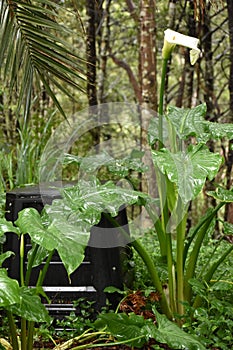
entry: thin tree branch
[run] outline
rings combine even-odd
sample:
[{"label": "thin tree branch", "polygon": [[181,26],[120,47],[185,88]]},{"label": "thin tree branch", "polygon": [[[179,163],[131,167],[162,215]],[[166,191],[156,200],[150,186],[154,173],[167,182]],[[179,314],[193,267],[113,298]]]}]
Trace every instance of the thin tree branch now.
[{"label": "thin tree branch", "polygon": [[142,103],[142,97],[139,85],[137,80],[130,66],[124,61],[119,59],[115,56],[112,54],[110,54],[110,56],[115,64],[124,69],[126,72],[128,76],[129,80],[132,85],[135,95],[139,103]]},{"label": "thin tree branch", "polygon": [[139,19],[138,16],[138,15],[136,11],[137,7],[132,0],[126,0],[126,2],[129,12],[131,16],[135,21],[137,24]]}]

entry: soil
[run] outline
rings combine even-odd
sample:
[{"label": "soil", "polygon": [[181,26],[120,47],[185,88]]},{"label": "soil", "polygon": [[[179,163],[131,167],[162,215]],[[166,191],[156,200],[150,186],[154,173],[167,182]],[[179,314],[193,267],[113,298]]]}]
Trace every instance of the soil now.
[{"label": "soil", "polygon": [[[163,344],[159,343],[152,339],[148,344],[143,346],[140,350],[154,350],[153,345],[159,345],[161,349],[171,350],[175,350],[173,349],[172,349],[165,344]],[[126,345],[115,345],[117,346],[95,347],[94,349],[98,350],[132,350],[132,348]],[[54,343],[50,342],[44,343],[46,342],[35,342],[34,344],[34,348],[35,350],[42,349],[52,349],[55,347]],[[92,349],[94,348],[88,348],[85,350],[94,350]],[[134,348],[134,350],[139,350],[138,348]],[[77,344],[76,344],[77,346],[79,345]]]}]

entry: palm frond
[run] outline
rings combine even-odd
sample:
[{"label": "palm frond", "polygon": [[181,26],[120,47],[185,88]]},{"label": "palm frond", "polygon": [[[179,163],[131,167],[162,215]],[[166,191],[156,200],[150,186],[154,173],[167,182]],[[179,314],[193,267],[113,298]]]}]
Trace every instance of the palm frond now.
[{"label": "palm frond", "polygon": [[[79,91],[84,91],[83,84],[85,80],[84,65],[84,60],[75,53],[70,43],[64,39],[69,34],[69,30],[58,22],[59,18],[59,6],[54,2],[46,0],[37,0],[30,2],[15,0],[2,0],[0,10],[0,35],[1,39],[0,54],[0,58],[1,70],[12,91],[17,91],[18,95],[18,112],[24,104],[24,113],[29,113],[30,105],[30,99],[33,81],[39,77],[48,94],[52,99],[62,114],[64,114],[62,107],[56,97],[50,84],[55,82],[56,88],[62,87],[62,81]],[[62,88],[62,93],[66,92],[67,89]]]}]

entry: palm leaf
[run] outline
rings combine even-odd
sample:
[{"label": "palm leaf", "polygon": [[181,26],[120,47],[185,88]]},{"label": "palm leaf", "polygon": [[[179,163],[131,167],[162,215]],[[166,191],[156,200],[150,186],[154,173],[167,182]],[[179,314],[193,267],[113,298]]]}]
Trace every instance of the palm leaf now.
[{"label": "palm leaf", "polygon": [[71,96],[67,88],[64,88],[63,82],[76,89],[84,92],[82,85],[85,80],[84,67],[84,60],[74,53],[73,47],[64,38],[71,32],[59,23],[59,7],[55,2],[44,0],[38,0],[30,2],[16,0],[12,1],[8,0],[2,0],[0,10],[0,34],[1,38],[0,55],[1,68],[5,81],[10,88],[10,92],[17,91],[18,101],[18,106],[17,111],[19,111],[24,104],[24,113],[29,114],[32,92],[33,83],[38,79],[42,82],[43,86],[61,113],[64,115],[63,110],[51,86],[52,84],[63,93]]}]

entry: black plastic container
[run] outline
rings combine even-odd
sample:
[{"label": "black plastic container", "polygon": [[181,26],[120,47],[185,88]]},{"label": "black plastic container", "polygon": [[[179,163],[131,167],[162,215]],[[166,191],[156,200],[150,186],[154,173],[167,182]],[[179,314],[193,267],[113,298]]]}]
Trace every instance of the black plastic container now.
[{"label": "black plastic container", "polygon": [[[130,264],[128,262],[131,252],[129,246],[121,247],[122,242],[117,246],[118,231],[107,218],[103,216],[99,224],[91,229],[90,243],[86,249],[84,261],[79,267],[71,276],[71,280],[69,283],[66,271],[58,255],[54,254],[43,285],[46,293],[52,302],[46,306],[53,317],[61,318],[73,311],[72,302],[84,297],[90,301],[94,301],[93,307],[96,311],[106,304],[106,295],[104,292],[105,287],[112,286],[119,288],[123,287],[125,275],[129,276],[131,272]],[[39,186],[30,186],[23,188],[18,188],[7,193],[6,196],[6,220],[14,222],[17,218],[19,213],[23,208],[32,207],[41,212],[45,204],[51,204],[55,198],[60,198],[59,191],[53,188],[45,190],[41,193]],[[15,252],[15,257],[12,259],[7,259],[7,265],[9,276],[19,280],[19,242],[17,236],[13,234],[7,234],[7,239],[3,249]],[[101,235],[106,235],[106,228],[111,228],[111,235],[115,245],[114,247],[102,248],[95,244],[96,237],[101,237]],[[126,210],[122,209],[116,219],[119,224],[127,228],[127,219]],[[40,267],[33,269],[32,276],[30,282],[31,287],[35,285]],[[118,302],[116,295],[109,294],[108,298],[115,307]],[[31,247],[29,235],[27,236],[25,249],[26,253]]]}]

